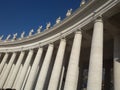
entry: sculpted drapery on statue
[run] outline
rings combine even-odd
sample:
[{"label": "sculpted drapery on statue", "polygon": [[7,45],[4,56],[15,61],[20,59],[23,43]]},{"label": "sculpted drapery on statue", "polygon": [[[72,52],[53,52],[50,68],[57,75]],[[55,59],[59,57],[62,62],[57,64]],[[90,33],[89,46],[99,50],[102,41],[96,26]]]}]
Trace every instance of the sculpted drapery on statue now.
[{"label": "sculpted drapery on statue", "polygon": [[17,37],[17,33],[13,34],[13,39],[14,41]]},{"label": "sculpted drapery on statue", "polygon": [[58,17],[56,20],[56,24],[60,23],[61,19],[61,17]]},{"label": "sculpted drapery on statue", "polygon": [[71,9],[67,11],[66,15],[67,17],[71,15],[72,13],[72,9]]},{"label": "sculpted drapery on statue", "polygon": [[10,34],[9,34],[6,39],[7,40],[9,40],[11,36]]},{"label": "sculpted drapery on statue", "polygon": [[82,0],[80,4],[80,6],[81,6],[85,5],[86,1],[87,0]]},{"label": "sculpted drapery on statue", "polygon": [[33,36],[32,35],[34,31],[32,28],[29,33],[29,36]]},{"label": "sculpted drapery on statue", "polygon": [[0,39],[1,41],[4,36],[3,34],[1,37],[0,35]]},{"label": "sculpted drapery on statue", "polygon": [[46,28],[47,29],[49,29],[51,27],[51,23],[49,23],[51,22],[47,23]]},{"label": "sculpted drapery on statue", "polygon": [[42,29],[43,26],[42,25],[40,26],[39,27],[37,31],[37,33],[40,33]]},{"label": "sculpted drapery on statue", "polygon": [[25,32],[22,32],[21,34],[21,38],[24,38]]}]

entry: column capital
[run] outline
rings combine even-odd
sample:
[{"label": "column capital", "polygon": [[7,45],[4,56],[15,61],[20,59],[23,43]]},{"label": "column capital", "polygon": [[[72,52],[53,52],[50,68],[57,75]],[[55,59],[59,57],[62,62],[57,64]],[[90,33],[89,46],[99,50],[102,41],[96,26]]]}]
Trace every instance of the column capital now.
[{"label": "column capital", "polygon": [[9,52],[5,52],[5,54],[9,54]]},{"label": "column capital", "polygon": [[20,51],[23,51],[24,47],[22,47],[21,46]]},{"label": "column capital", "polygon": [[64,34],[63,36],[63,33],[60,33],[60,39],[65,39],[66,38]]},{"label": "column capital", "polygon": [[62,40],[60,41],[66,41],[66,38],[64,37],[60,39]]},{"label": "column capital", "polygon": [[102,15],[100,15],[95,19],[95,23],[98,22],[103,22]]},{"label": "column capital", "polygon": [[49,43],[49,45],[53,47],[55,45],[53,43]]},{"label": "column capital", "polygon": [[79,30],[75,31],[75,34],[82,34],[82,33],[81,29],[77,29]]},{"label": "column capital", "polygon": [[38,43],[38,48],[42,47],[41,46],[41,43]]},{"label": "column capital", "polygon": [[33,51],[33,48],[30,48],[29,51]]},{"label": "column capital", "polygon": [[39,47],[38,49],[43,49],[43,47]]}]

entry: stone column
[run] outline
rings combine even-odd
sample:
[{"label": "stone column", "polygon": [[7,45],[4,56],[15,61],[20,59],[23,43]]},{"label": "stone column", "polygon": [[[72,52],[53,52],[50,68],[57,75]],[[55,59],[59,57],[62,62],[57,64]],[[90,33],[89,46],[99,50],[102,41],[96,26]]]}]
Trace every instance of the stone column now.
[{"label": "stone column", "polygon": [[89,69],[88,77],[87,90],[102,90],[102,76],[103,60],[103,22],[101,18],[102,17],[100,17],[96,19],[94,26],[92,41],[91,50],[90,56]]},{"label": "stone column", "polygon": [[12,86],[13,89],[16,89],[14,87],[16,86],[17,82],[19,79],[21,72],[23,68],[23,65],[21,64],[18,72],[14,82]]},{"label": "stone column", "polygon": [[116,36],[114,39],[114,90],[120,90],[120,36]]},{"label": "stone column", "polygon": [[30,50],[27,57],[22,70],[18,81],[17,80],[17,84],[15,85],[16,86],[12,88],[15,88],[16,90],[20,90],[21,88],[26,75],[27,71],[29,67],[29,65],[33,55],[33,50]]},{"label": "stone column", "polygon": [[[12,74],[9,79],[6,80],[5,87],[7,88],[11,88],[16,76],[17,76],[17,74],[19,70],[21,64],[25,54],[25,52],[23,51],[21,52],[16,64]],[[8,82],[8,83],[7,84],[7,82]]]},{"label": "stone column", "polygon": [[11,59],[10,60],[6,69],[4,73],[0,78],[0,87],[3,87],[3,85],[6,79],[7,79],[7,75],[8,76],[13,63],[16,57],[17,53],[14,52],[12,55]]},{"label": "stone column", "polygon": [[43,48],[39,48],[36,56],[33,64],[28,78],[27,82],[25,86],[25,90],[33,90],[33,86],[35,82],[37,69],[40,61],[41,59],[42,54],[43,50]]},{"label": "stone column", "polygon": [[77,31],[75,34],[75,35],[74,39],[71,53],[69,62],[68,67],[66,78],[65,83],[64,90],[77,90],[78,77],[79,71],[79,62],[80,52],[81,44],[82,36],[81,31]]},{"label": "stone column", "polygon": [[63,89],[62,88],[62,84],[65,71],[65,67],[63,65],[62,69],[60,81],[59,90]]},{"label": "stone column", "polygon": [[47,52],[45,58],[43,62],[39,76],[37,82],[35,89],[36,90],[43,90],[44,85],[47,74],[49,67],[52,55],[54,46],[52,45],[54,44],[49,44]]},{"label": "stone column", "polygon": [[23,82],[22,86],[20,90],[33,90],[31,89],[24,89],[26,83],[28,79],[29,74],[31,70],[31,65],[29,65],[29,67],[25,76],[25,78]]},{"label": "stone column", "polygon": [[8,75],[7,80],[6,80],[4,85],[3,88],[6,88],[7,83],[8,83],[10,78],[13,73],[14,67],[15,69],[15,64],[13,64],[10,71]]},{"label": "stone column", "polygon": [[2,54],[3,53],[0,53],[0,58]]},{"label": "stone column", "polygon": [[7,54],[9,53],[6,53],[0,65],[0,74],[2,70],[4,66],[4,64],[5,64],[7,60],[9,55]]},{"label": "stone column", "polygon": [[66,44],[66,40],[65,39],[61,39],[61,40],[58,50],[54,64],[51,76],[48,88],[48,90],[57,90],[58,89],[58,85],[59,83],[60,77],[62,66],[64,55]]},{"label": "stone column", "polygon": [[6,69],[8,64],[6,62],[5,64],[0,75],[0,77],[3,76],[4,73]]}]

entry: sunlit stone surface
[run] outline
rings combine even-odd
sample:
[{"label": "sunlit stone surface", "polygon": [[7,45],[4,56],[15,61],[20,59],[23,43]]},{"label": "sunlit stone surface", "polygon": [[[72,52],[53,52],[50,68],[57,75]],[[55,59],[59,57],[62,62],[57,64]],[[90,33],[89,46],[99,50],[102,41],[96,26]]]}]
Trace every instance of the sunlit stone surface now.
[{"label": "sunlit stone surface", "polygon": [[68,9],[65,19],[61,19],[61,17],[57,18],[53,27],[50,22],[47,23],[44,31],[42,25],[36,30],[31,29],[29,33],[25,37],[25,32],[21,33],[21,37],[17,37],[17,31],[14,35],[10,34],[5,37],[2,34],[0,37],[0,90],[10,88],[8,89],[25,90],[120,90],[120,78],[119,80],[120,72],[120,0],[82,0],[79,7],[76,11],[72,11],[72,9]]}]

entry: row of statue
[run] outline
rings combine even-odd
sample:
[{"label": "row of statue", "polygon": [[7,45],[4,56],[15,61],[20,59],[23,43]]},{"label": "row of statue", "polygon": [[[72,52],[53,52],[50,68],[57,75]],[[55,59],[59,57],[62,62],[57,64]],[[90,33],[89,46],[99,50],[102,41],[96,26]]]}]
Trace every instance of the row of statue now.
[{"label": "row of statue", "polygon": [[[66,17],[69,17],[72,13],[72,9],[69,9],[66,14]],[[46,24],[46,30],[47,30],[51,28],[51,23],[50,22]],[[56,20],[56,24],[59,24],[61,21],[61,17],[58,17]],[[32,36],[34,31],[32,28],[29,33],[28,37]],[[43,27],[42,28],[42,24],[37,30],[37,33],[40,33]],[[13,33],[13,37],[12,40],[16,40],[17,38],[17,33],[15,33],[14,35]],[[25,34],[25,32],[22,32],[20,38],[20,39],[24,38]],[[86,0],[82,0],[80,6],[84,5],[86,2]],[[11,37],[10,33],[6,38],[5,41],[9,40]],[[1,36],[0,37],[0,41],[3,39],[4,35],[3,35]]]}]

